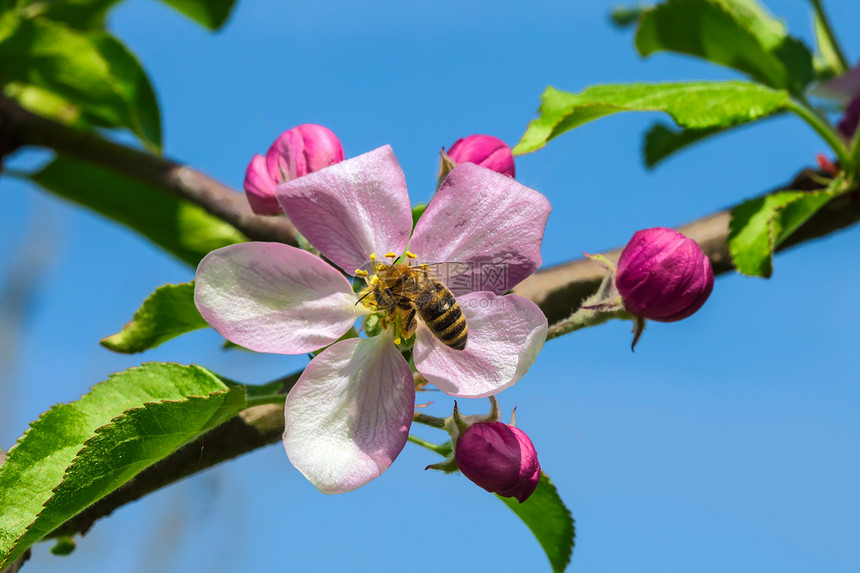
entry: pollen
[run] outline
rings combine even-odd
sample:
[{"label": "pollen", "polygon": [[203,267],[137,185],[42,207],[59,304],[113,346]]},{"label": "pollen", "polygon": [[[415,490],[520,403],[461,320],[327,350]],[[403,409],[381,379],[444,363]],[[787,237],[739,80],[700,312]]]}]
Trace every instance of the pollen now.
[{"label": "pollen", "polygon": [[386,254],[386,257],[389,258],[395,259],[399,256],[397,254],[392,251],[388,251]]},{"label": "pollen", "polygon": [[417,255],[408,250],[405,252],[405,256],[408,258],[413,259],[417,258]]},{"label": "pollen", "polygon": [[368,271],[359,269],[356,269],[354,275],[360,277],[365,278],[369,275]]},{"label": "pollen", "polygon": [[393,342],[394,342],[395,345],[400,345],[401,343],[402,342],[400,337],[396,337],[398,338],[395,338]]}]

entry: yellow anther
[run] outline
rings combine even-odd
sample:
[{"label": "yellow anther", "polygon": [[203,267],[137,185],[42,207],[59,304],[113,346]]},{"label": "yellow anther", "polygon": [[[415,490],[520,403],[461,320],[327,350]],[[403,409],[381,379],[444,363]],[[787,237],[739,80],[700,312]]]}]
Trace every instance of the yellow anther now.
[{"label": "yellow anther", "polygon": [[416,257],[418,256],[408,250],[405,253],[406,257],[412,259],[418,258]]},{"label": "yellow anther", "polygon": [[368,271],[359,269],[355,269],[355,276],[362,277],[366,277],[369,275]]},{"label": "yellow anther", "polygon": [[397,254],[392,251],[389,251],[386,255],[387,258],[391,258],[395,259],[399,256]]},{"label": "yellow anther", "polygon": [[376,286],[379,282],[379,280],[378,276],[374,275],[371,280],[371,284],[372,286]]},{"label": "yellow anther", "polygon": [[393,341],[395,345],[400,345],[401,343],[401,339],[402,338],[399,337],[395,338],[394,341]]}]

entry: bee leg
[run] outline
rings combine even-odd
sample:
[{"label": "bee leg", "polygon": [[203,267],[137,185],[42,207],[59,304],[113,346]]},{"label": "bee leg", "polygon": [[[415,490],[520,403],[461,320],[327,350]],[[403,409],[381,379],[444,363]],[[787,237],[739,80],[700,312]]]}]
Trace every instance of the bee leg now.
[{"label": "bee leg", "polygon": [[417,328],[417,318],[415,309],[411,308],[405,315],[402,322],[402,337],[406,339],[410,338],[414,335]]},{"label": "bee leg", "polygon": [[406,310],[410,310],[413,306],[412,301],[407,297],[403,295],[395,294],[390,288],[386,288],[384,292],[389,299],[394,302],[387,308],[392,308],[396,306],[401,309]]}]

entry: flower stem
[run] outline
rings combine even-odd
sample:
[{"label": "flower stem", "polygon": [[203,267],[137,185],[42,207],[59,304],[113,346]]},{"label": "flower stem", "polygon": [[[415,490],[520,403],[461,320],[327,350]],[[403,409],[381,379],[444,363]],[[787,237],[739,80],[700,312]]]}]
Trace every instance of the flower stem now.
[{"label": "flower stem", "polygon": [[426,425],[437,428],[441,429],[445,429],[445,419],[436,417],[421,413],[415,412],[413,416],[413,421]]},{"label": "flower stem", "polygon": [[814,12],[824,36],[821,40],[827,43],[829,47],[837,59],[841,69],[833,71],[838,75],[845,73],[849,67],[847,60],[837,41],[829,20],[825,14],[821,0],[810,0]]},{"label": "flower stem", "polygon": [[611,311],[580,308],[567,318],[552,325],[549,329],[547,335],[548,340],[585,328],[599,325],[612,319],[628,319],[632,316],[625,311],[621,310]]},{"label": "flower stem", "polygon": [[819,134],[832,149],[836,155],[842,168],[847,171],[853,171],[853,162],[847,147],[837,132],[805,102],[800,102],[794,99],[789,99],[786,105],[786,108],[797,115],[802,119]]},{"label": "flower stem", "polygon": [[448,443],[437,445],[411,435],[408,435],[408,441],[409,441],[423,447],[440,455],[447,458],[451,451],[451,444]]}]

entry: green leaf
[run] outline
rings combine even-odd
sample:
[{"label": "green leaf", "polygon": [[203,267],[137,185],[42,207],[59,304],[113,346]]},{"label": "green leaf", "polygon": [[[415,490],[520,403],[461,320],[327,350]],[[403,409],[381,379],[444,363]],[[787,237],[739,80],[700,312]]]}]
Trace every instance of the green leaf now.
[{"label": "green leaf", "polygon": [[94,45],[109,64],[110,72],[116,87],[127,106],[120,124],[127,127],[145,143],[151,150],[160,151],[162,143],[161,122],[159,107],[154,90],[146,73],[137,59],[122,43],[110,35],[101,33],[94,33],[89,36]]},{"label": "green leaf", "polygon": [[570,561],[575,537],[574,521],[571,514],[559,496],[555,487],[543,472],[537,489],[522,505],[515,499],[496,496],[504,503],[524,522],[533,533],[544,550],[555,573],[563,572]]},{"label": "green leaf", "polygon": [[208,325],[197,310],[194,300],[194,281],[186,283],[167,284],[157,288],[142,304],[133,317],[119,332],[101,340],[101,344],[112,351],[126,353],[141,352],[158,346],[164,342],[188,332],[207,327]]},{"label": "green leaf", "polygon": [[164,3],[169,5],[181,13],[208,28],[214,30],[219,28],[225,23],[229,16],[234,4],[234,0],[162,0]]},{"label": "green leaf", "polygon": [[610,13],[610,20],[617,28],[627,28],[638,22],[639,20],[649,7],[641,4],[629,6],[621,6],[613,8]]},{"label": "green leaf", "polygon": [[67,125],[71,125],[84,130],[89,127],[87,123],[81,116],[81,109],[66,99],[52,92],[33,86],[13,82],[5,86],[4,93],[15,100],[24,108],[34,113],[54,120]]},{"label": "green leaf", "polygon": [[0,32],[0,76],[4,84],[13,83],[35,87],[55,95],[78,107],[93,123],[107,127],[127,127],[152,149],[159,149],[161,144],[160,121],[157,102],[150,82],[136,58],[115,38],[103,32],[84,33],[62,24],[45,19],[19,20],[6,37]]},{"label": "green leaf", "polygon": [[193,267],[211,250],[247,240],[238,230],[194,204],[168,194],[157,188],[96,166],[64,156],[57,156],[54,160],[29,178],[49,192],[87,208],[129,227]]},{"label": "green leaf", "polygon": [[514,151],[516,155],[532,152],[545,146],[548,141],[574,128],[599,118],[621,111],[662,111],[669,114],[680,127],[695,129],[706,129],[731,126],[757,120],[782,110],[788,102],[788,93],[747,82],[732,81],[728,82],[684,82],[657,84],[628,84],[592,86],[579,93],[566,93],[550,87],[543,94],[538,118],[532,120]]},{"label": "green leaf", "polygon": [[123,103],[113,87],[109,64],[85,35],[62,24],[43,19],[24,19],[19,21],[11,34],[0,42],[0,75],[4,82],[14,81],[48,90],[77,104],[95,109],[114,110],[122,107]]},{"label": "green leaf", "polygon": [[31,18],[37,16],[64,23],[77,30],[104,30],[106,23],[107,14],[121,0],[65,0],[61,1],[39,0],[26,0],[24,4],[24,12]]},{"label": "green leaf", "polygon": [[634,42],[641,55],[646,56],[659,51],[671,51],[703,58],[717,64],[736,69],[769,86],[799,94],[815,78],[812,54],[800,41],[788,35],[785,27],[754,0],[669,0],[645,12],[641,18]]},{"label": "green leaf", "polygon": [[710,136],[723,131],[727,128],[687,129],[676,129],[662,122],[656,122],[647,132],[644,139],[643,153],[646,166],[652,168],[670,156],[686,147]]},{"label": "green leaf", "polygon": [[0,470],[0,570],[34,543],[69,519],[128,481],[138,473],[236,414],[245,404],[245,390],[239,386],[228,388],[214,375],[201,367],[159,363],[151,363],[113,375],[75,402],[55,406],[35,421],[8,454],[8,459]]},{"label": "green leaf", "polygon": [[729,250],[736,268],[742,274],[770,278],[773,269],[772,262],[774,250],[805,222],[837,194],[838,183],[825,190],[809,192],[805,191],[782,191],[747,201],[732,209],[728,242]]}]

